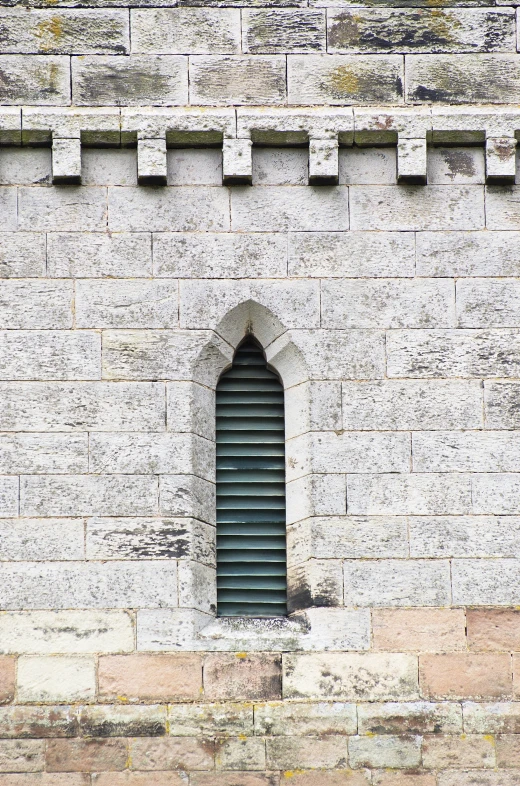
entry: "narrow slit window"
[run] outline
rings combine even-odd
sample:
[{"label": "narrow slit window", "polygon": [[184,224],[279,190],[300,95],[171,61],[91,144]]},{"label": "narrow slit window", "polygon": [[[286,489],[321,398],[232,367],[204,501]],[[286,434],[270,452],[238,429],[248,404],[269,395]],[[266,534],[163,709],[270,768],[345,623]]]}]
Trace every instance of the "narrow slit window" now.
[{"label": "narrow slit window", "polygon": [[262,349],[252,338],[247,338],[237,349],[231,368],[220,377],[216,393],[216,434],[217,466],[216,489],[217,511],[217,616],[279,617],[286,615],[287,578],[286,561],[285,460],[284,391],[278,376],[268,368]]}]

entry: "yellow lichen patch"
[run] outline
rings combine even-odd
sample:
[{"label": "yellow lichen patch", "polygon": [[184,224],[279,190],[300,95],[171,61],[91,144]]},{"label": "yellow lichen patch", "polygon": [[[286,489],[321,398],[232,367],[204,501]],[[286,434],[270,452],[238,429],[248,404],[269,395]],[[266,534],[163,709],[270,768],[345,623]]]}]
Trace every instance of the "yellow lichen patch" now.
[{"label": "yellow lichen patch", "polygon": [[247,658],[247,653],[245,652],[237,652],[239,653],[235,653],[235,657],[239,659],[243,659]]},{"label": "yellow lichen patch", "polygon": [[352,95],[358,92],[359,88],[359,80],[355,73],[353,68],[348,66],[340,66],[332,70],[329,79],[331,85],[336,92],[341,94]]},{"label": "yellow lichen patch", "polygon": [[48,51],[54,49],[59,42],[64,32],[63,23],[63,18],[60,16],[52,16],[49,20],[45,20],[39,23],[34,34],[41,39],[41,50]]},{"label": "yellow lichen patch", "polygon": [[295,770],[291,770],[283,772],[283,777],[287,779],[289,779],[305,772],[305,771],[301,769],[297,769]]}]

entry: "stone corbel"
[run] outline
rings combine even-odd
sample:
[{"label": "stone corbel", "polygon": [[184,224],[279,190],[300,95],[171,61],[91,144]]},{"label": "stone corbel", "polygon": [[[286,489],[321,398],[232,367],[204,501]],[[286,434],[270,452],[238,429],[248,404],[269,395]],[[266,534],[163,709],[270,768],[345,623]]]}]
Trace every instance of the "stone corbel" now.
[{"label": "stone corbel", "polygon": [[418,184],[426,184],[427,180],[427,143],[426,136],[419,138],[406,138],[399,135],[397,145],[397,179],[398,183]]},{"label": "stone corbel", "polygon": [[516,172],[516,152],[517,140],[513,137],[486,137],[486,144],[485,158],[486,164],[486,182],[489,184],[511,184],[515,182]]},{"label": "stone corbel", "polygon": [[166,185],[167,179],[166,136],[160,138],[151,138],[139,139],[137,145],[137,155],[138,183],[141,185]]},{"label": "stone corbel", "polygon": [[55,184],[81,184],[81,140],[79,137],[75,138],[58,138],[54,137],[52,143],[52,182]]},{"label": "stone corbel", "polygon": [[242,139],[223,139],[223,183],[228,185],[239,184],[252,184],[252,140],[246,138]]}]

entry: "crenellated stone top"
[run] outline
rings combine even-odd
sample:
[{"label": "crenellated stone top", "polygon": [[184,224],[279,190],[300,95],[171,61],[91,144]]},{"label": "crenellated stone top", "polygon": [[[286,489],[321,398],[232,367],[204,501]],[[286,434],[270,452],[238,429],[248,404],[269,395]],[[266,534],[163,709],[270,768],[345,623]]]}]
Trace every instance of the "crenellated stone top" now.
[{"label": "crenellated stone top", "polygon": [[427,144],[484,144],[486,149],[486,179],[488,183],[515,183],[516,144],[520,136],[520,109],[508,106],[421,107],[398,107],[284,108],[258,107],[241,109],[214,107],[167,108],[163,107],[0,107],[0,145],[52,145],[53,183],[81,183],[81,146],[138,146],[138,183],[145,185],[166,184],[166,151],[168,147],[201,146],[223,146],[223,183],[228,184],[249,184],[252,178],[252,148],[253,144],[277,146],[309,145],[309,184],[334,184],[338,182],[338,147],[355,145],[361,146],[397,145],[398,182],[425,184],[427,177],[426,156]]}]

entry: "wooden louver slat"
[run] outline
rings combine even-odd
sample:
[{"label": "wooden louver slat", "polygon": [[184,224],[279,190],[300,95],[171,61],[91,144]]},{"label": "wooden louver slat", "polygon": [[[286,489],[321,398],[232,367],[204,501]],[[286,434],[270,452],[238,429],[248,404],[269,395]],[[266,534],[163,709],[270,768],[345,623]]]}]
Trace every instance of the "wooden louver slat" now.
[{"label": "wooden louver slat", "polygon": [[217,612],[219,616],[277,617],[286,615],[286,557],[284,392],[280,380],[267,367],[262,350],[253,339],[247,339],[237,350],[232,366],[219,380],[216,395],[217,493]]}]

